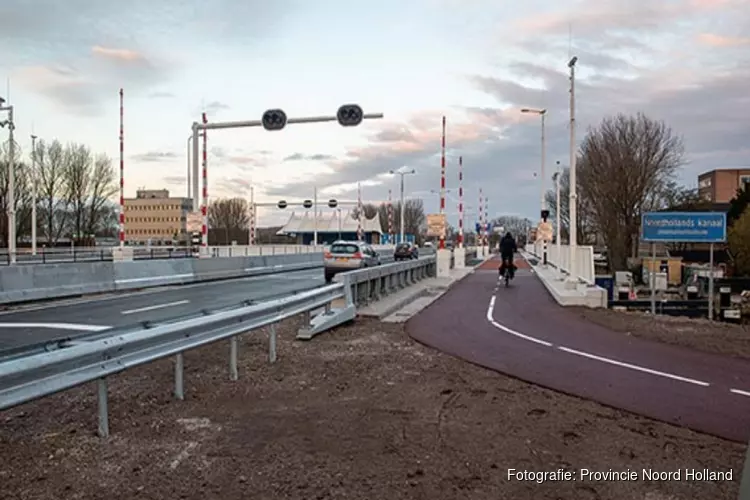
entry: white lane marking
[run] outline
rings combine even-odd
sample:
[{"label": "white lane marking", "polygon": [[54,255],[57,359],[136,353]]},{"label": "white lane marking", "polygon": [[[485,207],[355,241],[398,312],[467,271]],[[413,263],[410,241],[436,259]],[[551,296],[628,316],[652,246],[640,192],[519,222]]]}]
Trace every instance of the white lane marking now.
[{"label": "white lane marking", "polygon": [[81,324],[61,323],[0,323],[0,328],[41,328],[65,330],[98,332],[113,328],[110,326]]},{"label": "white lane marking", "polygon": [[730,392],[735,394],[745,396],[750,397],[750,392],[737,389],[730,389]]},{"label": "white lane marking", "polygon": [[523,339],[529,341],[548,347],[552,347],[552,344],[543,340],[528,336],[516,331],[506,327],[496,322],[493,317],[494,308],[496,297],[493,295],[490,300],[490,303],[487,312],[487,319],[493,326],[510,334]]},{"label": "white lane marking", "polygon": [[562,351],[590,359],[641,372],[659,376],[700,386],[707,387],[711,385],[709,383],[676,375],[632,364],[619,361],[604,357],[594,355],[584,352],[562,346],[558,346],[557,348]]},{"label": "white lane marking", "polygon": [[[629,369],[663,377],[704,387],[710,386],[709,383],[660,371],[591,354],[562,346],[557,346],[558,350],[590,359]],[[547,347],[553,347],[553,344],[537,338],[529,336],[513,330],[502,325],[494,320],[493,315],[496,298],[493,294],[490,300],[489,306],[487,312],[487,320],[495,327],[522,339],[543,345]],[[750,396],[750,393],[742,393],[744,391],[730,390],[735,393]]]},{"label": "white lane marking", "polygon": [[169,303],[150,306],[130,310],[122,311],[121,314],[126,315],[137,313],[144,312],[166,308],[171,307],[182,305],[190,303],[190,300],[182,300]]},{"label": "white lane marking", "polygon": [[140,278],[118,279],[116,280],[116,284],[138,283],[143,282],[149,282],[161,280],[171,280],[185,278],[191,278],[194,276],[191,272],[187,274],[179,274],[166,276],[144,277]]},{"label": "white lane marking", "polygon": [[[245,283],[266,280],[271,276],[256,276],[249,277],[243,276],[244,277],[232,278],[219,283],[215,282],[203,282],[184,284],[177,284],[169,285],[159,288],[148,289],[136,291],[118,292],[110,292],[105,296],[101,296],[94,298],[76,299],[70,299],[64,298],[49,304],[37,305],[19,305],[9,304],[7,310],[0,311],[0,316],[4,316],[55,308],[70,307],[76,307],[82,305],[99,303],[116,300],[128,299],[134,297],[173,292],[179,290],[190,290],[198,288],[224,286],[242,282]],[[290,271],[290,274],[295,273],[302,273],[306,272],[310,275],[314,274],[315,269],[310,270]],[[275,280],[281,275],[273,276]],[[299,279],[310,279],[308,277]]]}]

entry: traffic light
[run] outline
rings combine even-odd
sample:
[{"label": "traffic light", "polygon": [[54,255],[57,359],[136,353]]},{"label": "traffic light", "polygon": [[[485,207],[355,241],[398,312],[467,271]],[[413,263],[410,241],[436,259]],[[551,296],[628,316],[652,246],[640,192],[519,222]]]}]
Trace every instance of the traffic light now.
[{"label": "traffic light", "polygon": [[336,208],[338,204],[337,200],[335,199],[330,199],[328,202],[328,203],[329,208]]},{"label": "traffic light", "polygon": [[312,208],[313,204],[314,203],[310,200],[304,200],[303,203],[303,207],[307,209]]},{"label": "traffic light", "polygon": [[550,211],[546,209],[542,209],[544,210],[541,210],[541,216],[542,220],[546,222],[549,216],[550,212]]},{"label": "traffic light", "polygon": [[280,209],[285,209],[288,205],[286,201],[284,200],[282,200],[277,203],[277,207]]},{"label": "traffic light", "polygon": [[280,109],[272,109],[265,111],[262,117],[262,125],[266,130],[271,131],[275,131],[282,130],[286,126],[287,122],[287,117],[284,111]]},{"label": "traffic light", "polygon": [[345,127],[356,126],[362,122],[364,113],[361,107],[355,104],[348,104],[340,107],[337,112],[337,119],[340,125]]}]

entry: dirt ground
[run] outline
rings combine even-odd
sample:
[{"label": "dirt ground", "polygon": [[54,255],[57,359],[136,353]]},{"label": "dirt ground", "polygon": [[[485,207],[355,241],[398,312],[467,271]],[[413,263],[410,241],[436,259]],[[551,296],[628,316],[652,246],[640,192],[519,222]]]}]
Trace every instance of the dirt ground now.
[{"label": "dirt ground", "polygon": [[703,351],[743,358],[750,359],[750,325],[742,325],[699,319],[661,315],[654,316],[641,312],[624,312],[605,309],[570,308],[583,318],[622,333],[633,336],[696,349]]},{"label": "dirt ground", "polygon": [[[362,320],[304,343],[292,340],[297,320],[283,325],[277,364],[268,364],[266,332],[246,335],[241,342],[240,381],[229,382],[226,343],[186,354],[186,401],[172,400],[172,360],[129,371],[110,381],[110,439],[96,438],[95,387],[86,386],[0,414],[0,497],[11,499],[348,499],[629,500],[734,499],[737,495],[745,447],[549,391],[462,362],[415,343],[403,334],[403,326]],[[508,469],[550,472],[561,468],[571,471],[643,470],[674,471],[687,468],[733,471],[734,481],[713,482],[669,481],[577,481],[543,482],[508,480]]]}]

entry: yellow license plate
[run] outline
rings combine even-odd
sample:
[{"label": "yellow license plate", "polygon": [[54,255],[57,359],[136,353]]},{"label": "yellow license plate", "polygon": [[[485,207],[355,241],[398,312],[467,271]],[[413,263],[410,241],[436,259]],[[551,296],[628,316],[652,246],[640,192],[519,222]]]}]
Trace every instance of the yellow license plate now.
[{"label": "yellow license plate", "polygon": [[345,257],[344,257],[340,257],[335,260],[340,261],[347,261],[350,259]]}]

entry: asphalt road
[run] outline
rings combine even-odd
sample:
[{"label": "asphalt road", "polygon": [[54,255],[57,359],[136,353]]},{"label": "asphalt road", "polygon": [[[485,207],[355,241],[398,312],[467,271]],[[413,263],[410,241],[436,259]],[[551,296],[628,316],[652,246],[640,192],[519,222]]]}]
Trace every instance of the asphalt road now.
[{"label": "asphalt road", "polygon": [[214,309],[238,304],[245,300],[261,300],[278,295],[314,288],[325,284],[323,269],[317,269],[240,279],[154,289],[140,292],[115,295],[94,299],[82,299],[71,302],[51,303],[31,308],[0,313],[0,350],[51,340],[133,325],[148,321],[156,322],[169,320],[196,313],[205,309]]},{"label": "asphalt road", "polygon": [[529,270],[519,270],[511,287],[499,286],[497,271],[478,271],[464,279],[407,324],[408,333],[420,342],[474,363],[530,382],[653,418],[739,442],[746,442],[750,436],[750,362],[622,335],[581,319],[555,303],[537,277]]}]

